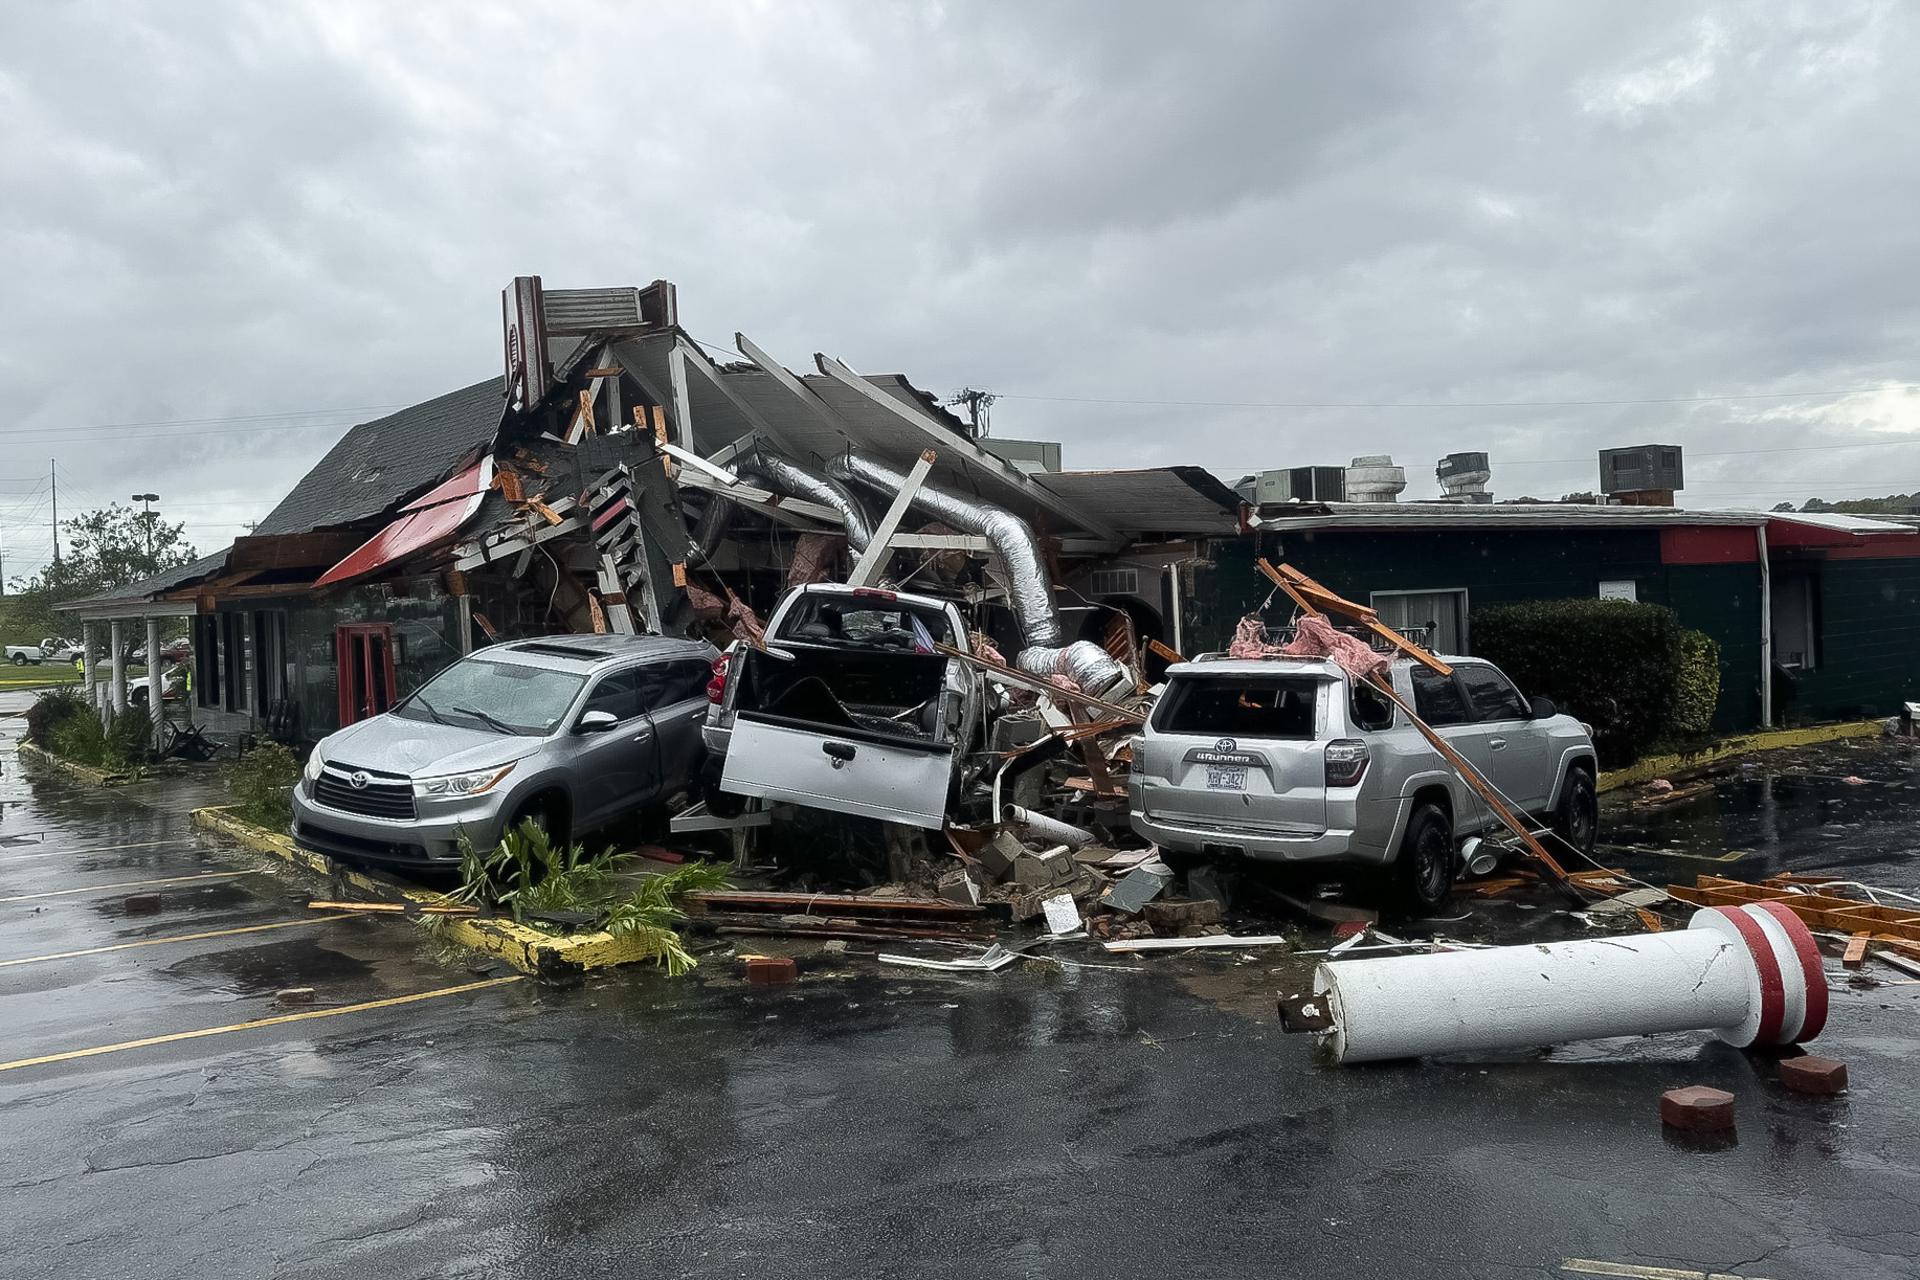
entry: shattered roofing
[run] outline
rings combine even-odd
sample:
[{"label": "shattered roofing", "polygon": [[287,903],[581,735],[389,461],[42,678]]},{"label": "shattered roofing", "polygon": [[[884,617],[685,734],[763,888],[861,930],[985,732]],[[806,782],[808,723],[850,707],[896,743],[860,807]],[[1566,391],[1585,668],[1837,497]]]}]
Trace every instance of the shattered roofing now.
[{"label": "shattered roofing", "polygon": [[254,531],[258,535],[288,534],[346,525],[375,517],[442,480],[463,458],[492,441],[504,411],[500,378],[493,377],[352,428],[297,484]]}]

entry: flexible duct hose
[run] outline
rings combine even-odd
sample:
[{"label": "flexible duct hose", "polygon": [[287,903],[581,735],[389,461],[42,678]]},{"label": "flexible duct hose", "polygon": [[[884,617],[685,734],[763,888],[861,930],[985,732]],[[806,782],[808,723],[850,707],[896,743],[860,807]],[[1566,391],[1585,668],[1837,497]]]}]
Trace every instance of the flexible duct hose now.
[{"label": "flexible duct hose", "polygon": [[751,476],[773,491],[788,496],[830,507],[839,513],[850,549],[857,555],[865,551],[872,539],[872,528],[858,497],[841,481],[811,471],[775,454],[760,452],[740,471],[743,476]]}]

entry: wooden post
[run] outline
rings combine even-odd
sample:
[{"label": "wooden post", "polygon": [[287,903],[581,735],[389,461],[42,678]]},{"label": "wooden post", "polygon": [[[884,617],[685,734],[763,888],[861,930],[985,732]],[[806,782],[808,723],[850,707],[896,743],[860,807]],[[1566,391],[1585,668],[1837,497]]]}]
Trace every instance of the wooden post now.
[{"label": "wooden post", "polygon": [[855,587],[870,587],[877,580],[887,561],[892,540],[938,456],[934,450],[928,449],[922,452],[874,533],[869,545],[848,576],[847,583]]}]

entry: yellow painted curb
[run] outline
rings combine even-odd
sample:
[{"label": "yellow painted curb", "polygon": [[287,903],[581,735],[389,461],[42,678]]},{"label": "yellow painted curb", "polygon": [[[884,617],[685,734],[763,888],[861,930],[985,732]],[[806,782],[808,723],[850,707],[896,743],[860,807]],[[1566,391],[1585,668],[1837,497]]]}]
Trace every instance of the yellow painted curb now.
[{"label": "yellow painted curb", "polygon": [[23,740],[17,744],[16,750],[21,758],[57,768],[95,786],[102,787],[116,787],[132,781],[131,775],[126,773],[112,773],[62,757],[53,752]]},{"label": "yellow painted curb", "polygon": [[1674,754],[1644,759],[1629,767],[1602,773],[1597,782],[1598,791],[1605,792],[1650,781],[1656,778],[1683,775],[1733,757],[1764,751],[1807,746],[1837,740],[1879,736],[1883,731],[1883,720],[1864,720],[1799,728],[1765,731],[1718,740],[1696,752]]},{"label": "yellow painted curb", "polygon": [[[602,930],[555,937],[502,918],[472,919],[443,916],[448,922],[443,936],[461,945],[500,958],[526,974],[557,976],[653,959],[639,940],[617,937]],[[288,861],[390,901],[397,897],[423,904],[438,903],[443,895],[399,884],[394,880],[347,866],[297,845],[289,835],[277,833],[242,820],[221,807],[193,809],[190,820],[195,827],[226,836],[252,850]]]}]

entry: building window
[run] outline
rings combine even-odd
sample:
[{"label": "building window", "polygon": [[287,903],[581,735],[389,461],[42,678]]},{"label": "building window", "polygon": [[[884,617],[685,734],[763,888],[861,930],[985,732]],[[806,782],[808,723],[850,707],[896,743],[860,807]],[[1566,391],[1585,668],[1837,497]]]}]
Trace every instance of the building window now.
[{"label": "building window", "polygon": [[1418,632],[1423,628],[1431,627],[1431,633],[1423,643],[1432,650],[1445,653],[1463,654],[1467,652],[1467,592],[1464,588],[1416,592],[1374,592],[1369,601],[1383,623],[1403,632]]},{"label": "building window", "polygon": [[1775,573],[1771,587],[1771,622],[1774,664],[1792,671],[1812,671],[1818,666],[1818,612],[1814,578],[1811,574]]}]

